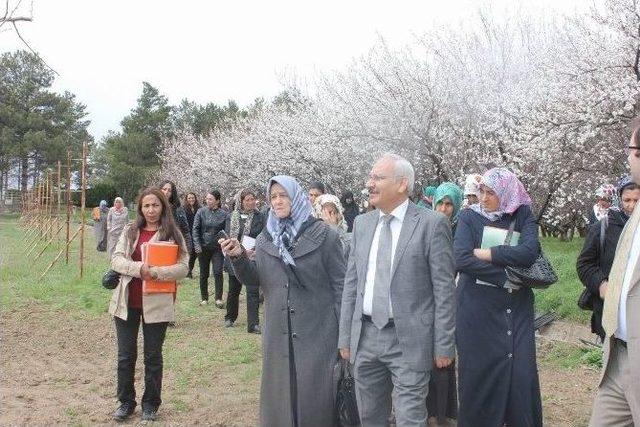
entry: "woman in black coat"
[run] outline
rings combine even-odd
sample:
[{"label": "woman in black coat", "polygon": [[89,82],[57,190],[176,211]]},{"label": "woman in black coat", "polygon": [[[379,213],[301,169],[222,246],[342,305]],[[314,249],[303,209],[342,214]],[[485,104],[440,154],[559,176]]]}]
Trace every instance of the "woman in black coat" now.
[{"label": "woman in black coat", "polygon": [[175,223],[180,230],[184,238],[187,248],[190,253],[193,249],[193,244],[186,214],[180,205],[180,201],[175,183],[169,180],[165,180],[160,183],[159,187],[167,199],[169,203]]},{"label": "woman in black coat", "polygon": [[[185,199],[185,203],[183,207],[187,220],[188,224],[188,232],[191,236],[191,240],[193,241],[192,232],[194,220],[195,215],[199,208],[201,207],[196,194],[192,192],[186,194]],[[197,255],[193,249],[193,244],[192,249],[189,254],[189,272],[187,276],[189,278],[193,278],[192,273],[195,263],[197,259]]]},{"label": "woman in black coat", "polygon": [[[229,236],[236,239],[241,242],[245,236],[256,239],[263,229],[265,225],[265,218],[256,208],[256,200],[255,193],[249,189],[241,190],[238,198],[235,202],[235,207],[229,218],[228,222]],[[232,327],[237,319],[239,308],[239,297],[242,286],[240,280],[236,277],[233,269],[229,264],[228,258],[225,258],[229,281],[229,287],[226,306],[227,312],[225,316],[225,327]],[[251,286],[246,287],[247,301],[247,332],[252,333],[261,334],[259,323],[259,287]],[[253,256],[254,250],[251,248],[246,251]]]},{"label": "woman in black coat", "polygon": [[620,205],[609,209],[606,217],[596,222],[590,227],[581,252],[577,260],[576,266],[579,278],[583,284],[591,293],[590,301],[593,312],[591,318],[591,330],[602,339],[606,336],[602,324],[602,316],[604,304],[603,296],[605,295],[608,282],[608,277],[613,261],[619,237],[627,221],[631,215],[640,196],[640,186],[627,179],[619,188]]},{"label": "woman in black coat", "polygon": [[[530,267],[536,260],[540,250],[537,225],[530,207],[531,200],[517,176],[505,168],[494,168],[484,174],[480,194],[480,203],[461,211],[454,241],[454,255],[459,276],[457,289],[456,338],[458,353],[459,399],[458,427],[542,426],[542,407],[537,369],[534,329],[534,296],[532,290],[512,284],[506,279],[505,266]],[[515,233],[506,245],[507,230],[513,221]]]}]

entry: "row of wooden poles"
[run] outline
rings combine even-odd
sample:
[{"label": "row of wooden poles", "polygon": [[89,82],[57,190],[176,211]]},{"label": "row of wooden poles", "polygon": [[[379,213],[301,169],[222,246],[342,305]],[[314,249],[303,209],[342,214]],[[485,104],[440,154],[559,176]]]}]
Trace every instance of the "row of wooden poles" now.
[{"label": "row of wooden poles", "polygon": [[[66,177],[63,177],[63,167],[60,161],[57,162],[57,170],[48,170],[34,185],[30,191],[22,194],[21,226],[26,229],[25,240],[27,244],[25,251],[25,256],[34,262],[41,258],[49,247],[56,246],[59,251],[40,276],[38,280],[42,280],[51,269],[61,258],[64,253],[67,266],[70,261],[70,247],[73,241],[79,237],[79,274],[82,279],[84,272],[85,228],[86,222],[85,213],[87,178],[86,174],[87,164],[88,146],[84,142],[81,159],[73,159],[70,151],[67,152]],[[72,233],[74,226],[72,222],[73,204],[71,192],[72,162],[81,162],[80,172],[81,176],[81,189],[80,226]],[[66,218],[62,214],[63,199],[66,206]],[[66,181],[63,189],[63,179]]]}]

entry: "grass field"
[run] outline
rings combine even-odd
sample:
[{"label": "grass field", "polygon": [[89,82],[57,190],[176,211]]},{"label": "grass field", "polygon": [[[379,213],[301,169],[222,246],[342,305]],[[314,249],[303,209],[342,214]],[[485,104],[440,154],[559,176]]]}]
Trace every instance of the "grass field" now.
[{"label": "grass field", "polygon": [[[0,404],[7,409],[0,413],[0,424],[107,424],[115,407],[115,335],[107,310],[110,293],[100,285],[101,276],[108,268],[106,254],[95,251],[92,227],[87,227],[85,275],[81,280],[78,276],[78,244],[72,245],[70,266],[64,265],[64,257],[41,282],[37,279],[58,251],[56,247],[50,247],[38,261],[26,256],[25,236],[31,231],[18,226],[17,217],[2,216],[0,220],[0,323],[5,351],[0,354],[4,380],[0,387]],[[257,423],[261,364],[260,336],[246,334],[246,306],[242,295],[239,319],[235,328],[222,328],[224,311],[211,306],[199,307],[199,288],[196,280],[184,280],[180,288],[176,307],[178,326],[168,331],[164,349],[165,371],[164,398],[161,417],[179,425],[200,423],[224,426],[248,426]],[[547,425],[583,425],[588,414],[596,371],[590,353],[565,345],[548,345],[539,351],[540,369]],[[559,273],[560,282],[536,294],[537,311],[553,310],[571,321],[586,322],[589,314],[579,310],[575,302],[582,288],[575,273],[575,260],[582,243],[581,239],[567,243],[545,238],[542,245]],[[142,364],[139,360],[136,379],[141,394]],[[564,402],[567,398],[573,407],[568,413]],[[47,372],[43,380],[34,380],[43,371]]]}]

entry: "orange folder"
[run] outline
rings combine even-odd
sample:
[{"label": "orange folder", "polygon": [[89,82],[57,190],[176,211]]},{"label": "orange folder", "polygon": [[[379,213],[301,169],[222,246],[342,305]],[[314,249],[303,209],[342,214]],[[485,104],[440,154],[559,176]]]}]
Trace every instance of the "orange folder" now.
[{"label": "orange folder", "polygon": [[[144,262],[151,266],[168,266],[176,264],[178,259],[178,245],[168,242],[149,242],[142,245],[142,257]],[[143,286],[142,290],[144,294],[163,293],[176,293],[176,281],[143,280]]]}]

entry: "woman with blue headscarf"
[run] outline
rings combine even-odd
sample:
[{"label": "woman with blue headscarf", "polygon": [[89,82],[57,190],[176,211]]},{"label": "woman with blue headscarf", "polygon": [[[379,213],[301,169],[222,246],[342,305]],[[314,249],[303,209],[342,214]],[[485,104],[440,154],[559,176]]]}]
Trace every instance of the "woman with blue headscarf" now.
[{"label": "woman with blue headscarf", "polygon": [[261,426],[278,427],[323,427],[336,425],[335,406],[336,386],[333,379],[334,367],[337,361],[338,325],[345,267],[345,261],[339,236],[329,225],[313,217],[311,203],[296,180],[287,176],[275,176],[268,182],[267,191],[271,206],[265,228],[256,240],[255,262],[250,261],[244,249],[236,239],[228,239],[220,242],[225,254],[230,257],[236,277],[247,286],[262,286],[265,299],[265,323],[263,333],[263,361],[260,412]]}]

